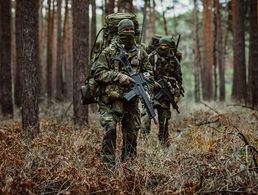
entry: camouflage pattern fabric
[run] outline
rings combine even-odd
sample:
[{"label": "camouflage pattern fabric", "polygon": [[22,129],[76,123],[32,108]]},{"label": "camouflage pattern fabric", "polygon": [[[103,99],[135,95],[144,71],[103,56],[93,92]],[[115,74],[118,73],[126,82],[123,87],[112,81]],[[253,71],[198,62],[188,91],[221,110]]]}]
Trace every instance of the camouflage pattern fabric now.
[{"label": "camouflage pattern fabric", "polygon": [[[122,160],[124,160],[128,157],[135,157],[137,153],[137,135],[140,128],[140,112],[138,108],[138,104],[139,100],[137,99],[131,102],[124,102],[123,96],[129,89],[125,86],[121,86],[116,80],[119,73],[127,74],[127,68],[120,62],[114,60],[114,56],[119,55],[119,48],[123,46],[118,37],[111,45],[102,51],[96,63],[92,66],[91,71],[95,81],[101,85],[103,90],[98,97],[98,101],[100,116],[100,120],[101,124],[104,129],[104,135],[101,155],[104,162],[115,163],[116,158],[115,154],[116,148],[116,135],[117,125],[120,121],[122,125],[123,142],[122,151]],[[147,53],[142,48],[135,44],[134,44],[132,48],[127,52],[129,60],[133,69],[138,72],[149,72],[152,76],[151,67],[149,63]],[[140,56],[138,55],[140,51]]]},{"label": "camouflage pattern fabric", "polygon": [[[161,76],[166,82],[170,82],[174,80],[175,78],[178,83],[180,88],[182,85],[182,76],[181,67],[179,63],[180,60],[176,59],[175,59],[174,55],[169,52],[165,54],[161,52],[160,51],[158,47],[156,50],[152,52],[149,56],[149,60],[151,64],[153,69],[154,79],[156,82]],[[168,130],[168,124],[169,120],[171,117],[170,104],[167,100],[161,99],[158,100],[154,98],[153,100],[154,104],[154,106],[157,110],[158,114],[159,128],[159,139],[161,143],[165,143],[167,140],[169,135]],[[149,133],[151,129],[151,125],[150,121],[148,117],[146,117],[146,111],[144,110],[143,109],[141,121],[142,119],[142,127],[143,133]],[[166,43],[172,39],[168,39],[162,40],[162,37],[160,43]],[[170,44],[170,50],[173,49],[174,44]],[[155,95],[158,91],[158,89],[154,91],[154,97],[156,96]],[[176,54],[176,56],[178,55],[180,54]],[[177,95],[180,96],[180,94]],[[181,58],[181,53],[180,56]]]}]

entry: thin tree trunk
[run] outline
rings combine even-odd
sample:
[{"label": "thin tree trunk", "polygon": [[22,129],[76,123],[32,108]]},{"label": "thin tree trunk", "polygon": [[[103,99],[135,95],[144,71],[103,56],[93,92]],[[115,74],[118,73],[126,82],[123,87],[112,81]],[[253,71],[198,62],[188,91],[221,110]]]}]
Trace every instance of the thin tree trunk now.
[{"label": "thin tree trunk", "polygon": [[57,48],[56,73],[56,97],[57,101],[62,101],[63,99],[64,86],[63,85],[63,63],[62,58],[63,60],[62,51],[62,46],[63,48],[62,39],[62,26],[61,22],[62,22],[61,14],[62,4],[62,0],[57,0]]},{"label": "thin tree trunk", "polygon": [[[0,51],[0,107],[2,103],[2,83],[1,79],[2,77],[1,68],[2,70],[1,61],[1,50]],[[2,15],[1,17],[2,9],[1,11],[2,7],[1,9],[2,4],[1,3],[2,3],[0,0],[0,50],[1,48],[2,42],[1,43],[2,39],[1,36],[2,38]]]},{"label": "thin tree trunk", "polygon": [[233,39],[233,47],[234,53],[233,62],[234,64],[233,81],[232,96],[233,100],[241,102],[245,102],[247,90],[246,89],[247,85],[246,84],[246,72],[245,57],[245,53],[244,22],[244,2],[242,1],[237,1],[233,0],[233,3],[236,3],[236,15],[233,15],[233,25],[235,21],[235,27],[233,30],[234,34]]},{"label": "thin tree trunk", "polygon": [[114,13],[115,3],[115,1],[113,0],[108,0],[107,11],[108,9],[107,14],[111,14]]},{"label": "thin tree trunk", "polygon": [[2,92],[2,97],[1,101],[2,105],[2,112],[4,117],[8,118],[12,118],[13,117],[13,113],[12,92],[12,84],[11,63],[11,0],[1,0],[0,2],[2,7],[1,14],[2,24],[1,49],[0,47],[1,57],[1,70],[2,76],[1,74]]},{"label": "thin tree trunk", "polygon": [[221,22],[220,5],[219,0],[216,0],[216,8],[217,22],[216,20],[217,26],[217,36],[218,51],[217,56],[218,60],[219,72],[219,100],[221,101],[225,101],[225,55],[227,36],[227,26],[225,23],[224,28],[222,33]]},{"label": "thin tree trunk", "polygon": [[129,0],[127,1],[128,5],[128,10],[129,12],[134,13],[134,11],[133,0]]},{"label": "thin tree trunk", "polygon": [[[215,102],[217,99],[217,67],[217,60],[219,49],[218,43],[219,39],[217,22],[218,18],[216,7],[217,0],[213,0],[213,5],[215,12],[214,10],[213,19],[214,28],[213,43],[213,73],[214,89],[214,94],[213,98]],[[219,5],[219,2],[218,3]]]},{"label": "thin tree trunk", "polygon": [[68,2],[70,1],[66,0],[65,1],[65,12],[63,28],[63,48],[62,46],[63,52],[63,58],[62,58],[64,69],[64,79],[63,83],[64,87],[64,92],[63,90],[64,96],[67,100],[68,98],[68,73],[69,75],[67,68],[69,66],[68,61],[68,52],[69,54],[68,45],[68,14],[69,16]]},{"label": "thin tree trunk", "polygon": [[53,17],[51,9],[51,0],[48,0],[48,27],[47,44],[47,87],[48,105],[49,105],[52,99],[52,79],[52,73],[53,63],[52,65],[53,59],[53,55],[52,51],[53,45],[53,21],[52,17]]},{"label": "thin tree trunk", "polygon": [[22,49],[23,51],[22,44],[22,11],[23,13],[22,7],[22,3],[21,1],[17,1],[16,4],[16,11],[15,9],[16,16],[15,20],[16,28],[16,54],[17,52],[16,59],[16,70],[14,90],[15,103],[17,107],[20,107],[22,103],[22,97],[21,99],[22,91],[21,70],[23,56],[22,55]]},{"label": "thin tree trunk", "polygon": [[89,34],[89,7],[88,0],[72,0],[73,16],[73,100],[74,116],[74,120],[75,124],[82,126],[86,125],[88,122],[88,106],[82,106],[80,103],[80,86],[84,83],[85,79],[85,75],[87,71],[88,64]]},{"label": "thin tree trunk", "polygon": [[251,0],[249,1],[250,9],[250,47],[249,52],[250,50],[249,61],[249,83],[251,90],[251,103],[253,107],[258,107],[258,68],[257,64],[258,62],[258,36],[257,32],[258,26],[257,9],[257,0]]},{"label": "thin tree trunk", "polygon": [[201,65],[200,48],[199,44],[198,27],[198,9],[197,0],[194,0],[194,76],[195,86],[194,90],[195,98],[195,102],[200,102],[200,69]]},{"label": "thin tree trunk", "polygon": [[213,96],[213,87],[212,76],[213,56],[213,43],[212,24],[212,1],[208,0],[203,0],[203,48],[204,46],[203,53],[203,66],[204,78],[202,79],[203,83],[202,85],[203,87],[203,99],[208,101],[212,100]]},{"label": "thin tree trunk", "polygon": [[[162,15],[163,23],[164,31],[165,35],[168,35],[167,22],[165,15],[166,14],[166,10],[162,10]],[[163,0],[161,2],[161,4],[163,4]],[[163,8],[163,5],[162,6]]]},{"label": "thin tree trunk", "polygon": [[44,22],[43,10],[44,6],[43,7],[44,0],[40,0],[39,15],[39,52],[40,65],[39,66],[39,91],[40,99],[43,99],[45,92],[45,80],[44,76],[46,71],[45,70],[46,68],[45,63],[46,65],[45,58],[45,37],[46,33]]},{"label": "thin tree trunk", "polygon": [[39,121],[38,112],[39,114],[38,100],[39,74],[38,76],[39,66],[39,56],[38,51],[39,53],[38,38],[38,12],[39,4],[38,0],[34,1],[30,1],[20,0],[22,13],[22,49],[23,47],[22,54],[22,79],[23,83],[22,94],[22,125],[26,135],[26,138],[35,138],[39,131]]},{"label": "thin tree trunk", "polygon": [[123,8],[123,0],[118,0],[117,6],[118,8],[118,12],[122,12]]},{"label": "thin tree trunk", "polygon": [[152,35],[155,35],[156,31],[156,4],[155,0],[153,0],[152,3],[153,3],[151,9],[151,21],[152,27],[151,25],[152,31]]}]

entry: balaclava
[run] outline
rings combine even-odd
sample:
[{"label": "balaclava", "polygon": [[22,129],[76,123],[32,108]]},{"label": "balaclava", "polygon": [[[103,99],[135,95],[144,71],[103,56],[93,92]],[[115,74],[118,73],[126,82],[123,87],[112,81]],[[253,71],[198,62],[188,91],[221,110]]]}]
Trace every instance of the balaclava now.
[{"label": "balaclava", "polygon": [[162,47],[158,47],[158,53],[162,56],[167,56],[169,54],[169,50],[175,48],[175,44],[173,40],[172,42],[172,38],[169,36],[163,36],[165,37],[161,37],[159,41],[159,46],[162,44],[165,44],[169,46],[168,48],[164,49],[160,48]]},{"label": "balaclava", "polygon": [[124,44],[127,48],[131,48],[135,42],[134,41],[134,34],[136,33],[132,32],[124,32],[124,30],[128,28],[133,28],[134,30],[134,23],[130,20],[128,19],[124,19],[120,21],[118,25],[118,31],[119,43]]}]

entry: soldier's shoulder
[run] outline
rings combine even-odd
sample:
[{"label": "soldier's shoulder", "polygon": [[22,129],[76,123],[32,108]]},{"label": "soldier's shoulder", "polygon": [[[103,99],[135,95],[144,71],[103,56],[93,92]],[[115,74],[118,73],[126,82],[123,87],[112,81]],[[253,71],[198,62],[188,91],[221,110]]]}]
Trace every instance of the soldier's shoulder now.
[{"label": "soldier's shoulder", "polygon": [[111,55],[116,52],[116,48],[114,44],[110,44],[109,46],[105,48],[102,52],[104,55]]}]

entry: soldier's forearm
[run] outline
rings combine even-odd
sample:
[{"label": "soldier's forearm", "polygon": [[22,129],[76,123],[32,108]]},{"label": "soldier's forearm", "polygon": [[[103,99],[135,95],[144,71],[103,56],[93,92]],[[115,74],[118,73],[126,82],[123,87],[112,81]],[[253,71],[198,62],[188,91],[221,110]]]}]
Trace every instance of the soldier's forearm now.
[{"label": "soldier's forearm", "polygon": [[115,78],[117,77],[118,73],[117,71],[109,70],[107,70],[103,71],[105,70],[97,72],[94,76],[94,79],[99,82],[110,83],[114,82]]}]

